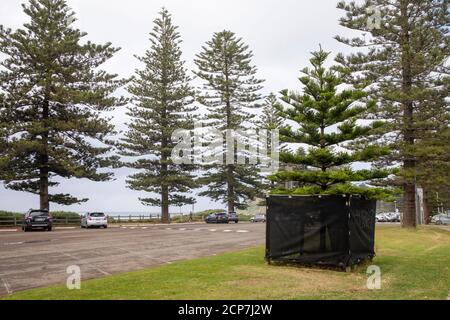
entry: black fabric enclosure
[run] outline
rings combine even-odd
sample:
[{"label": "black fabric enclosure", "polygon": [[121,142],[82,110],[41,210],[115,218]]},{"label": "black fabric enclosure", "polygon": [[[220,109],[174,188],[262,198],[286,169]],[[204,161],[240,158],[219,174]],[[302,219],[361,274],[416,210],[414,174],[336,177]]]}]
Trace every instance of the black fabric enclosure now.
[{"label": "black fabric enclosure", "polygon": [[374,244],[376,201],[362,198],[358,196],[326,195],[328,196],[271,196],[267,198],[266,251],[266,262],[292,262],[309,265],[319,265],[339,267],[343,268],[357,264],[366,259],[372,259],[375,255]]}]

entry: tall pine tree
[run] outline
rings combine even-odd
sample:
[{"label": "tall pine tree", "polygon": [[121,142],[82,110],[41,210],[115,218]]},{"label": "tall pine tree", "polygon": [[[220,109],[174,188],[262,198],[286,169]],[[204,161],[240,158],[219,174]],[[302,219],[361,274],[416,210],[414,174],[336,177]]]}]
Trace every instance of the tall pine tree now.
[{"label": "tall pine tree", "polygon": [[[223,31],[214,34],[212,40],[208,41],[201,52],[195,60],[197,67],[195,74],[204,81],[203,95],[199,96],[199,101],[207,107],[209,112],[208,117],[211,126],[223,132],[227,130],[243,130],[250,125],[250,121],[253,117],[249,109],[259,107],[258,102],[261,98],[259,93],[263,81],[256,78],[257,68],[250,63],[253,55],[248,46],[231,31]],[[246,201],[255,197],[259,193],[260,183],[256,165],[238,165],[229,163],[215,166],[209,169],[203,182],[208,185],[208,190],[200,194],[216,200],[221,200],[226,203],[230,212],[246,207]]]},{"label": "tall pine tree", "polygon": [[95,181],[111,180],[112,174],[98,169],[113,165],[115,158],[109,155],[110,148],[108,138],[115,131],[108,119],[102,118],[101,112],[122,104],[122,100],[110,96],[122,83],[115,74],[110,74],[98,68],[118,51],[109,44],[101,45],[81,41],[87,35],[72,26],[75,16],[64,0],[32,0],[22,8],[30,20],[21,28],[14,31],[0,26],[0,51],[7,57],[1,62],[0,81],[0,129],[0,179],[4,180],[6,188],[19,191],[24,191],[40,195],[40,209],[49,209],[49,202],[67,205],[88,201],[66,194],[51,194],[48,189],[58,185],[54,178],[84,178]]},{"label": "tall pine tree", "polygon": [[190,85],[190,79],[187,75],[180,47],[181,42],[177,27],[173,25],[171,16],[165,8],[155,21],[153,30],[150,34],[151,47],[144,56],[138,59],[145,64],[144,69],[136,71],[135,77],[128,89],[133,96],[134,106],[130,107],[128,114],[132,119],[128,131],[123,139],[122,150],[123,155],[139,158],[134,161],[126,163],[128,167],[141,171],[130,176],[127,182],[129,187],[134,190],[157,193],[159,197],[139,198],[143,204],[153,206],[160,206],[162,222],[167,224],[170,220],[169,211],[169,206],[180,206],[194,203],[195,199],[187,194],[197,185],[191,172],[195,169],[192,165],[176,164],[171,159],[172,150],[177,142],[172,140],[172,135],[176,129],[193,129],[194,125],[193,120],[188,114],[196,109],[192,106],[193,98],[193,91]]},{"label": "tall pine tree", "polygon": [[284,120],[281,115],[280,112],[281,105],[277,98],[275,94],[271,93],[265,100],[264,104],[260,118],[256,122],[256,124],[259,129],[270,130],[279,130],[283,126]]},{"label": "tall pine tree", "polygon": [[[417,146],[416,159],[417,159],[416,178],[417,184],[424,189],[424,201],[431,213],[436,213],[438,205],[448,208],[450,207],[450,145],[448,142],[450,138],[450,128],[448,125],[430,133],[428,137],[424,137],[416,142]],[[440,117],[449,117],[450,113],[448,112],[445,114],[441,114]],[[436,199],[439,199],[439,203],[437,203]]]},{"label": "tall pine tree", "polygon": [[321,49],[312,53],[311,64],[313,68],[306,68],[302,70],[303,75],[300,80],[304,87],[302,95],[286,90],[282,91],[282,100],[289,106],[281,109],[287,120],[295,121],[300,126],[296,129],[289,127],[282,129],[280,134],[282,141],[307,145],[306,153],[297,153],[285,152],[281,154],[281,162],[306,166],[295,170],[282,170],[270,178],[275,181],[287,182],[292,181],[298,182],[299,188],[292,190],[275,190],[274,193],[315,194],[359,194],[372,198],[380,198],[388,196],[389,192],[381,188],[360,188],[351,183],[357,181],[369,183],[371,180],[384,178],[390,174],[390,170],[352,170],[350,165],[355,162],[369,162],[379,155],[384,154],[388,151],[371,143],[370,134],[384,123],[376,122],[362,126],[358,121],[364,118],[364,114],[371,108],[372,104],[362,104],[358,101],[366,95],[363,91],[354,89],[342,89],[343,82],[341,74],[333,70],[324,67],[329,54]]},{"label": "tall pine tree", "polygon": [[[282,108],[281,104],[277,98],[275,94],[271,93],[266,98],[262,109],[262,113],[259,117],[255,122],[257,129],[267,131],[267,156],[273,159],[275,155],[272,152],[273,148],[277,148],[277,153],[279,153],[281,149],[282,151],[284,146],[273,145],[272,140],[272,132],[279,130],[284,126],[284,120],[279,110]],[[275,186],[275,182],[271,181],[268,185],[267,183],[266,189],[269,190]]]},{"label": "tall pine tree", "polygon": [[[367,0],[361,3],[340,1],[337,8],[344,10],[346,14],[341,20],[341,25],[359,32],[361,36],[351,39],[337,36],[337,40],[356,48],[360,48],[360,52],[345,57],[342,55],[336,60],[352,71],[351,80],[370,93],[370,98],[376,98],[379,104],[373,118],[387,121],[386,131],[391,133],[386,143],[395,151],[379,164],[383,166],[401,163],[402,169],[397,179],[391,182],[404,188],[403,227],[416,227],[415,204],[415,186],[417,179],[418,160],[426,164],[427,159],[418,155],[422,152],[416,142],[427,136],[444,124],[448,126],[448,120],[440,119],[441,123],[430,121],[437,114],[448,113],[448,105],[445,101],[450,91],[448,80],[449,69],[446,64],[450,55],[449,21],[449,0]],[[433,112],[428,112],[431,107]]]}]

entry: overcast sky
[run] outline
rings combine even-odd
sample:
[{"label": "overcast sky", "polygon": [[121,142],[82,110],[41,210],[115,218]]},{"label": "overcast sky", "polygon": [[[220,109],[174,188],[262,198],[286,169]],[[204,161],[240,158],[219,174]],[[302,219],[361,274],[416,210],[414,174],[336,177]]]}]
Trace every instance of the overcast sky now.
[{"label": "overcast sky", "polygon": [[[149,46],[148,35],[153,26],[153,22],[162,6],[166,7],[172,15],[174,23],[178,25],[183,41],[182,48],[187,67],[192,70],[194,57],[201,50],[201,46],[212,37],[212,33],[226,29],[233,31],[247,43],[254,54],[254,63],[259,69],[258,77],[266,80],[263,93],[278,92],[283,89],[298,89],[299,70],[307,65],[311,50],[317,49],[319,44],[334,55],[340,52],[350,52],[348,48],[333,39],[334,35],[350,35],[349,31],[339,26],[338,20],[342,13],[336,7],[337,0],[200,0],[132,0],[122,1],[100,0],[68,0],[68,4],[76,11],[78,20],[75,25],[89,34],[85,39],[98,43],[112,42],[115,46],[123,48],[103,67],[108,71],[117,73],[121,76],[128,78],[140,65],[133,55],[142,55]],[[81,198],[91,198],[88,203],[66,207],[52,204],[52,210],[97,211],[116,212],[135,211],[158,212],[158,208],[151,208],[141,205],[137,198],[142,195],[125,187],[126,170],[116,170],[116,180],[112,182],[96,183],[85,180],[64,180],[56,191],[72,194]],[[24,211],[39,204],[38,196],[6,190],[0,185],[0,210]],[[21,26],[27,19],[20,4],[26,1],[10,0],[0,0],[0,24],[14,29]],[[225,208],[221,203],[213,203],[204,198],[199,198],[195,210],[214,208]],[[125,121],[125,108],[113,112],[115,122],[121,129]],[[187,207],[182,210],[188,212],[192,207]]]}]

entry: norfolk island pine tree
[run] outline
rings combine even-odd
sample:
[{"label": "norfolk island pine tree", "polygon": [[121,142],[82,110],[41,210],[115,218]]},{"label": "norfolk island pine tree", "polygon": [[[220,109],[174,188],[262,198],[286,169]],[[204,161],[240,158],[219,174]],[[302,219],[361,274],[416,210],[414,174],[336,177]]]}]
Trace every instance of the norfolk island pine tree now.
[{"label": "norfolk island pine tree", "polygon": [[448,93],[450,93],[448,60],[450,53],[449,20],[450,22],[449,0],[432,0],[428,1],[410,0],[372,0],[359,3],[344,1],[338,2],[338,8],[346,12],[340,21],[342,26],[359,32],[361,36],[350,39],[338,36],[337,40],[354,48],[358,48],[358,52],[347,56],[341,55],[337,57],[337,61],[350,71],[347,81],[352,83],[370,93],[369,98],[377,100],[377,108],[371,118],[386,121],[384,134],[391,133],[385,144],[394,151],[381,159],[377,165],[382,167],[400,164],[401,168],[398,173],[396,179],[391,179],[388,183],[402,187],[404,196],[402,226],[407,227],[416,227],[415,187],[421,173],[421,168],[434,161],[432,154],[425,158],[421,142],[432,134],[440,134],[445,141],[445,134],[439,128],[448,125],[448,120],[438,115],[448,114]]},{"label": "norfolk island pine tree", "polygon": [[[223,31],[214,34],[211,40],[207,42],[202,51],[195,60],[197,68],[194,72],[204,83],[203,89],[198,96],[198,101],[207,107],[209,112],[206,117],[211,126],[225,134],[226,130],[245,130],[255,116],[245,109],[259,108],[260,93],[262,80],[256,78],[257,68],[250,63],[253,55],[248,46],[231,31]],[[226,204],[229,212],[248,207],[245,201],[256,198],[261,189],[261,179],[256,165],[218,164],[204,167],[206,172],[200,181],[207,186],[207,190],[200,193],[201,196],[207,196],[216,201],[221,201]],[[237,157],[236,151],[233,157]]]},{"label": "norfolk island pine tree", "polygon": [[[311,64],[313,68],[306,68],[302,70],[303,75],[299,80],[303,85],[302,94],[285,90],[281,92],[283,100],[287,106],[281,106],[280,111],[285,119],[295,121],[299,126],[298,130],[288,126],[281,129],[279,138],[285,143],[299,143],[307,147],[305,152],[282,152],[279,159],[285,163],[300,165],[295,170],[283,170],[270,177],[271,181],[280,182],[296,181],[300,186],[294,190],[287,190],[283,188],[272,189],[273,194],[291,194],[308,195],[331,194],[358,194],[368,198],[379,198],[386,199],[392,195],[392,191],[385,188],[367,187],[361,188],[351,182],[364,182],[375,181],[386,177],[393,172],[387,169],[354,170],[349,166],[356,162],[369,162],[381,155],[389,153],[388,149],[376,145],[370,140],[371,133],[383,126],[383,122],[373,122],[363,126],[357,122],[364,118],[364,114],[373,107],[373,103],[359,103],[360,99],[366,95],[363,91],[349,88],[342,89],[343,82],[342,75],[332,67],[328,69],[324,66],[330,54],[321,49],[312,53]],[[338,146],[342,151],[337,150]]]},{"label": "norfolk island pine tree", "polygon": [[[281,114],[280,110],[282,106],[278,98],[274,93],[270,93],[265,99],[263,105],[261,115],[255,120],[255,124],[257,129],[266,131],[268,135],[267,138],[267,156],[273,160],[279,160],[273,158],[277,156],[272,152],[275,151],[278,153],[285,148],[285,145],[274,145],[272,139],[273,139],[272,132],[280,130],[284,125],[284,119]],[[270,174],[270,173],[263,176],[265,184],[264,188],[266,193],[275,186],[275,182],[269,180],[267,184],[267,178]],[[261,204],[265,204],[264,200]]]},{"label": "norfolk island pine tree", "polygon": [[98,170],[115,165],[117,158],[110,155],[111,143],[108,137],[114,133],[114,128],[109,121],[101,116],[101,112],[110,110],[125,103],[124,99],[110,96],[124,83],[117,76],[98,69],[118,51],[109,43],[102,45],[97,45],[90,42],[80,43],[86,34],[73,27],[76,15],[67,5],[65,0],[30,0],[28,4],[23,5],[24,12],[31,20],[22,27],[14,31],[0,27],[0,51],[7,57],[1,62],[0,81],[1,91],[0,116],[1,138],[0,147],[0,178],[8,189],[29,192],[40,196],[40,209],[49,209],[50,202],[66,205],[84,202],[89,199],[79,199],[68,194],[51,194],[48,189],[59,184],[53,178],[83,178],[95,181],[109,181],[112,177],[112,173]]},{"label": "norfolk island pine tree", "polygon": [[152,193],[156,193],[160,197],[147,197],[138,199],[145,205],[161,207],[161,218],[163,223],[170,222],[169,210],[170,206],[179,206],[195,203],[195,199],[188,194],[197,186],[193,172],[196,166],[189,164],[175,164],[171,158],[172,151],[177,142],[172,140],[172,134],[179,129],[193,129],[194,123],[192,112],[196,109],[193,103],[193,91],[190,85],[190,80],[181,57],[182,53],[180,47],[181,39],[176,26],[173,25],[171,16],[167,10],[163,8],[158,17],[154,22],[154,28],[150,34],[151,48],[139,60],[144,63],[144,69],[136,71],[128,90],[133,96],[133,105],[127,110],[132,122],[128,123],[129,128],[121,142],[121,155],[138,159],[124,162],[125,166],[140,171],[128,177],[127,184],[130,189]]}]

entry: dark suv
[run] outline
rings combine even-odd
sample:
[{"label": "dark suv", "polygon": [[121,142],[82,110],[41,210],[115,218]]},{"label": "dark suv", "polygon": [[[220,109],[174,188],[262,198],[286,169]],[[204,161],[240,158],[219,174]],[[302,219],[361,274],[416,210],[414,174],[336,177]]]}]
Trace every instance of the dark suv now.
[{"label": "dark suv", "polygon": [[25,215],[22,224],[22,230],[26,232],[27,231],[38,228],[46,230],[51,232],[53,223],[52,218],[47,210],[32,210],[30,209]]},{"label": "dark suv", "polygon": [[238,214],[235,212],[229,212],[228,215],[228,220],[229,222],[233,222],[238,223],[239,221]]},{"label": "dark suv", "polygon": [[223,223],[229,223],[228,219],[228,215],[225,213],[215,213],[209,215],[205,218],[205,222],[208,223],[218,223],[216,224]]}]

